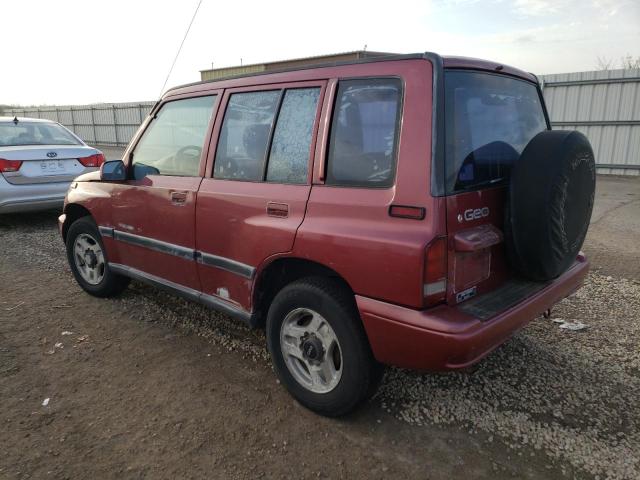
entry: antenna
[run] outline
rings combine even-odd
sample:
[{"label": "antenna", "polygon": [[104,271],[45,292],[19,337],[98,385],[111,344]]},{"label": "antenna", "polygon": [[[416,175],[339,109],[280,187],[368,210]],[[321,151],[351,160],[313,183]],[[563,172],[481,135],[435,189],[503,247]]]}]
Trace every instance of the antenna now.
[{"label": "antenna", "polygon": [[169,78],[175,65],[183,46],[191,27],[195,19],[201,4],[203,0],[199,0],[195,10],[192,18],[187,28],[184,36],[171,66],[168,73],[164,83],[160,92],[160,97],[165,88]]}]

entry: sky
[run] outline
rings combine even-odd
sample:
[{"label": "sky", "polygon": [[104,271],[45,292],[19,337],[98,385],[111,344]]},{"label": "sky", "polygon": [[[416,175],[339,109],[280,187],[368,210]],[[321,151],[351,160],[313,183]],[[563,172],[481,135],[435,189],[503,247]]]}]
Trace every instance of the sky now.
[{"label": "sky", "polygon": [[[326,0],[322,2],[275,0],[253,2],[203,0],[168,83],[167,87],[200,80],[201,69],[255,63],[363,49],[402,53],[430,51],[445,55],[473,56],[497,61],[539,74],[595,70],[600,56],[618,62],[623,55],[640,56],[640,0],[388,0],[384,1]],[[27,105],[74,104],[155,100],[159,97],[170,67],[199,0],[0,0],[0,15],[3,39],[0,45],[0,104]]]}]

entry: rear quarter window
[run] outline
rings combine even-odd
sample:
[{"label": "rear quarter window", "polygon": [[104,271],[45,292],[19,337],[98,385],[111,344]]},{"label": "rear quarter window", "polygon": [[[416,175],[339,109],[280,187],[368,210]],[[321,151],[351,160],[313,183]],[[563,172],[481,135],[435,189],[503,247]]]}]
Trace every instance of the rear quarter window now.
[{"label": "rear quarter window", "polygon": [[402,88],[401,80],[394,78],[382,78],[380,79],[368,79],[346,80],[339,83],[332,121],[327,166],[327,174],[326,185],[346,186],[387,187],[392,184],[394,177],[401,110]]},{"label": "rear quarter window", "polygon": [[511,168],[531,139],[540,132],[547,129],[547,124],[537,87],[532,83],[503,75],[460,70],[462,71],[445,71],[445,189],[447,194],[476,189],[505,183],[508,179]]}]

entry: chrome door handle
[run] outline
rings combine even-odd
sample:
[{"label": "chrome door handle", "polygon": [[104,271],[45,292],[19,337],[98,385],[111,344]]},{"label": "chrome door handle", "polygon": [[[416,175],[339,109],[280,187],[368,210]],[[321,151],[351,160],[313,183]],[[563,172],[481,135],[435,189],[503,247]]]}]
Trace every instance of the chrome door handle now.
[{"label": "chrome door handle", "polygon": [[170,196],[171,200],[172,203],[178,205],[183,205],[186,203],[187,197],[187,192],[181,191],[173,191],[175,192],[171,192]]},{"label": "chrome door handle", "polygon": [[267,202],[267,215],[273,217],[284,218],[288,217],[289,213],[289,206],[288,204],[273,202]]}]

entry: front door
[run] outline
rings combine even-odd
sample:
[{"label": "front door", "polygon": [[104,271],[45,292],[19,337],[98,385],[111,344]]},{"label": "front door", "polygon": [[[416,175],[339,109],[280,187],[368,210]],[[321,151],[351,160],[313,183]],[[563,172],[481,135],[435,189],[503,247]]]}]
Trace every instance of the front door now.
[{"label": "front door", "polygon": [[216,103],[217,95],[209,94],[204,96],[166,101],[155,114],[130,154],[128,168],[129,180],[115,189],[112,214],[113,236],[116,241],[118,262],[147,276],[159,277],[163,282],[170,282],[196,290],[200,289],[195,262],[195,208],[197,191],[202,179],[206,154],[204,149]]},{"label": "front door", "polygon": [[314,147],[320,108],[326,81],[307,82],[226,90],[222,104],[224,115],[219,115],[213,138],[217,138],[217,149],[211,149],[208,167],[213,173],[203,180],[199,191],[196,218],[196,246],[199,254],[198,267],[203,292],[248,312],[251,308],[251,287],[256,268],[271,256],[291,251],[297,230],[303,220],[311,187],[311,153]]}]

